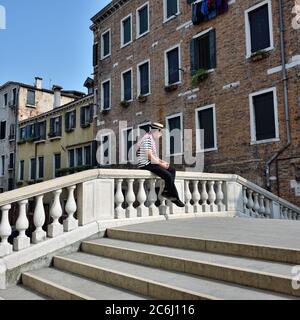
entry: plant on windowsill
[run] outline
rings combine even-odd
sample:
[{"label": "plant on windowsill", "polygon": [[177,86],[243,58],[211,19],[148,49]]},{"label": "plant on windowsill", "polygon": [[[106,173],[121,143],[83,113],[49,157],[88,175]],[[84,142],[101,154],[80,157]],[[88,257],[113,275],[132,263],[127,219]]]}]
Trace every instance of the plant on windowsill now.
[{"label": "plant on windowsill", "polygon": [[141,104],[142,103],[147,101],[147,96],[141,95],[138,96],[138,100]]},{"label": "plant on windowsill", "polygon": [[269,52],[268,52],[264,50],[259,50],[253,53],[252,54],[250,58],[252,62],[260,61],[261,60],[269,56]]},{"label": "plant on windowsill", "polygon": [[195,72],[195,73],[192,77],[192,87],[197,87],[199,84],[201,82],[208,78],[208,74],[209,75],[207,70],[203,69],[200,69]]},{"label": "plant on windowsill", "polygon": [[92,125],[88,122],[83,123],[81,124],[81,128],[85,129],[86,128],[90,127]]},{"label": "plant on windowsill", "polygon": [[24,139],[22,139],[17,142],[18,144],[19,145],[27,143],[26,142],[26,140]]},{"label": "plant on windowsill", "polygon": [[125,108],[129,107],[130,103],[128,101],[124,100],[120,102],[120,106],[124,108]]},{"label": "plant on windowsill", "polygon": [[170,92],[176,90],[177,90],[178,86],[178,84],[170,84],[166,86],[165,85],[165,90],[166,92]]}]

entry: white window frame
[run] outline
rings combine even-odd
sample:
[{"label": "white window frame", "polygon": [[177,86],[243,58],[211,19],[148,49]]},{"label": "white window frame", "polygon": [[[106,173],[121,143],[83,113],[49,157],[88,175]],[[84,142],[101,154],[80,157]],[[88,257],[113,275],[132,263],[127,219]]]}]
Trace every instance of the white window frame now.
[{"label": "white window frame", "polygon": [[[150,8],[149,1],[147,1],[136,10],[136,39],[138,39],[144,36],[150,32]],[[141,34],[140,33],[140,26],[139,11],[146,7],[147,5],[148,22],[148,30]]]},{"label": "white window frame", "polygon": [[[100,137],[101,144],[100,147],[100,163],[102,166],[108,166],[112,164],[112,152],[111,148],[112,144],[112,134],[110,131],[109,133],[103,134]],[[104,137],[108,136],[108,140],[109,148],[108,152],[109,154],[109,163],[108,163],[105,165],[103,164],[104,156],[104,152],[102,142],[104,138]]]},{"label": "white window frame", "polygon": [[247,58],[251,57],[252,53],[251,52],[251,39],[250,28],[249,13],[254,10],[264,5],[268,4],[269,23],[270,41],[270,47],[263,49],[265,51],[269,51],[274,49],[274,42],[273,27],[272,6],[271,0],[265,0],[245,10],[245,23],[246,43],[246,58]]},{"label": "white window frame", "polygon": [[[132,13],[130,13],[130,14],[123,18],[120,23],[120,27],[121,43],[120,48],[123,48],[129,45],[133,42],[133,28]],[[124,27],[123,22],[127,19],[129,18],[130,16],[130,25],[131,31],[130,29],[131,35],[131,41],[130,41],[125,44],[124,43]]]},{"label": "white window frame", "polygon": [[[43,156],[38,156],[37,159],[37,163],[36,178],[39,179],[44,179],[45,174],[45,157]],[[43,162],[43,177],[39,177],[39,172],[40,166],[39,159],[42,158],[44,159]]]},{"label": "white window frame", "polygon": [[[19,164],[18,177],[18,181],[22,181],[24,181],[25,173],[25,160],[20,160],[19,159]],[[23,161],[24,164],[23,169],[23,179],[21,180],[21,162]]]},{"label": "white window frame", "polygon": [[[5,155],[1,155],[1,159],[0,170],[0,177],[4,177],[5,175],[5,166],[6,162]],[[4,162],[3,160],[4,158]]]},{"label": "white window frame", "polygon": [[[111,28],[108,29],[101,34],[101,60],[103,60],[110,56],[111,54]],[[109,34],[109,52],[108,54],[104,56],[104,42],[103,38],[108,32]]]},{"label": "white window frame", "polygon": [[[121,164],[126,164],[130,162],[130,159],[129,160],[125,159],[124,148],[126,145],[126,150],[127,148],[127,143],[125,144],[124,137],[125,139],[124,132],[127,131],[132,130],[133,133],[133,127],[126,127],[128,128],[123,128],[121,131],[121,146],[124,146],[121,149]],[[134,148],[132,148],[132,158],[131,160],[134,160]],[[134,141],[132,141],[132,142],[134,146]]]},{"label": "white window frame", "polygon": [[124,81],[123,75],[128,72],[131,71],[131,100],[128,100],[128,102],[134,101],[133,100],[133,68],[130,68],[122,72],[121,73],[121,100],[122,102],[125,98],[125,94]]},{"label": "white window frame", "polygon": [[181,50],[181,45],[179,44],[177,44],[166,50],[165,51],[165,85],[167,86],[169,85],[168,72],[168,52],[169,52],[177,48],[178,48],[179,64],[179,81],[175,83],[174,83],[171,85],[180,84],[182,83],[182,75],[180,69],[182,69],[182,65]]},{"label": "white window frame", "polygon": [[[54,153],[53,156],[53,169],[52,167],[53,171],[53,178],[55,179],[56,178],[55,175],[55,155],[59,155],[58,154],[60,155],[60,163],[62,159],[61,154],[61,153]],[[62,163],[61,164],[62,166]]]},{"label": "white window frame", "polygon": [[[166,155],[167,157],[174,156],[179,156],[183,155],[183,113],[181,112],[166,117]],[[179,153],[171,154],[170,153],[170,139],[169,120],[175,118],[179,117],[180,117],[181,135],[181,146],[180,151]]]},{"label": "white window frame", "polygon": [[[3,106],[4,108],[8,106],[9,104],[9,92],[5,92],[3,95]],[[5,95],[7,98],[7,102],[5,105]]]},{"label": "white window frame", "polygon": [[149,71],[149,80],[148,78],[149,84],[149,93],[142,95],[145,96],[149,96],[151,93],[151,66],[150,59],[148,59],[141,62],[137,65],[137,98],[141,93],[141,86],[140,67],[141,66],[147,63],[148,63]]},{"label": "white window frame", "polygon": [[171,16],[168,19],[167,16],[167,0],[163,0],[163,13],[164,11],[163,23],[165,23],[177,17],[180,13],[180,2],[181,1],[177,0],[177,13],[175,15]]},{"label": "white window frame", "polygon": [[[278,108],[277,91],[276,87],[272,87],[255,92],[249,95],[250,117],[250,121],[251,145],[254,145],[267,143],[276,142],[280,141],[279,130]],[[273,96],[274,102],[273,100],[274,108],[275,132],[276,136],[275,138],[274,138],[262,140],[257,141],[256,138],[255,115],[254,110],[253,97],[263,94],[268,93],[273,91]]]},{"label": "white window frame", "polygon": [[[101,110],[111,110],[112,104],[112,85],[111,78],[109,78],[101,82]],[[110,83],[110,107],[106,109],[104,109],[104,95],[103,84],[109,81]]]},{"label": "white window frame", "polygon": [[151,123],[149,120],[148,122],[142,123],[138,125],[138,137],[141,138],[141,128],[140,130],[141,127],[146,125],[150,125]]},{"label": "white window frame", "polygon": [[[83,152],[83,164],[84,166],[91,165],[92,163],[92,146],[90,144],[86,144],[88,145],[84,145],[82,148]],[[86,158],[86,154],[85,149],[86,147],[90,147],[90,154],[91,164],[87,164]]]},{"label": "white window frame", "polygon": [[[196,137],[196,153],[205,152],[217,151],[218,150],[217,139],[217,133],[216,114],[216,109],[215,104],[211,104],[213,105],[209,105],[197,108],[196,110],[195,108],[195,117]],[[214,146],[213,148],[203,149],[201,147],[201,136],[199,119],[198,114],[199,112],[211,108],[213,109],[213,115],[214,135]]]}]

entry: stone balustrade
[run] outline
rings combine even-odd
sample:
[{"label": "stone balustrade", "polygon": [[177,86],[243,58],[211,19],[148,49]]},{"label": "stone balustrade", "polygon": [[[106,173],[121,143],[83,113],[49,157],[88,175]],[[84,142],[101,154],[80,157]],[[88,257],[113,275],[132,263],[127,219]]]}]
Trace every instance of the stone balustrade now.
[{"label": "stone balustrade", "polygon": [[[14,252],[21,251],[38,244],[74,231],[90,223],[106,221],[146,218],[152,218],[161,216],[174,217],[193,215],[194,216],[236,216],[256,218],[300,220],[300,209],[280,198],[250,182],[236,175],[187,172],[177,172],[176,184],[180,197],[185,204],[185,208],[178,208],[171,202],[161,196],[164,185],[164,181],[149,172],[140,170],[121,170],[95,169],[41,183],[4,193],[0,197],[0,258],[10,255]],[[28,202],[35,203],[31,221],[29,221]],[[49,209],[46,214],[45,208],[46,202]],[[10,217],[15,214],[15,223]],[[29,234],[30,224],[33,231]],[[17,209],[11,213],[12,208]]]}]

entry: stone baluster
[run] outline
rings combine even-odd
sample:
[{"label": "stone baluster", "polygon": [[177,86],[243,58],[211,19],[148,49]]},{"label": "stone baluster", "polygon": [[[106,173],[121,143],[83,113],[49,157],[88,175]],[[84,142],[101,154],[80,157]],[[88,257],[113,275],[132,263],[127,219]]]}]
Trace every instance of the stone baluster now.
[{"label": "stone baluster", "polygon": [[185,185],[185,212],[188,213],[192,213],[193,211],[193,206],[191,205],[192,195],[190,191],[189,185],[190,183],[189,179],[184,181]]},{"label": "stone baluster", "polygon": [[284,208],[281,204],[280,207],[280,219],[284,219]]},{"label": "stone baluster", "polygon": [[23,200],[18,203],[19,205],[19,213],[18,218],[16,224],[16,228],[19,233],[19,236],[13,240],[13,247],[15,251],[20,251],[30,246],[30,238],[26,236],[26,234],[25,233],[29,226],[29,224],[26,213],[26,207],[28,203],[28,200]]},{"label": "stone baluster", "polygon": [[288,219],[291,220],[293,219],[293,212],[290,208],[288,211]]},{"label": "stone baluster", "polygon": [[53,192],[54,200],[50,209],[50,215],[53,219],[53,223],[48,226],[48,237],[53,238],[63,234],[63,226],[64,225],[60,224],[59,219],[62,215],[62,209],[60,201],[60,196],[62,192],[62,190],[60,189]]},{"label": "stone baluster", "polygon": [[117,179],[116,181],[116,185],[115,204],[116,205],[115,212],[115,219],[122,219],[126,218],[126,214],[125,210],[122,206],[122,205],[124,202],[124,196],[122,192],[122,185],[123,179]]},{"label": "stone baluster", "polygon": [[247,191],[247,187],[245,186],[243,186],[243,202],[244,214],[249,216],[250,214],[250,212],[248,208],[247,207],[248,202]]},{"label": "stone baluster", "polygon": [[169,207],[166,204],[166,197],[165,199],[162,195],[162,193],[164,189],[165,184],[164,180],[160,180],[160,189],[159,193],[158,198],[160,202],[159,211],[160,215],[166,215],[168,212]]},{"label": "stone baluster", "polygon": [[254,215],[255,217],[259,217],[259,211],[260,207],[258,199],[259,195],[257,192],[254,192],[254,208],[253,206],[254,211]]},{"label": "stone baluster", "polygon": [[215,202],[216,200],[216,193],[214,189],[215,181],[208,181],[208,190],[209,188],[208,196],[208,200],[210,204],[210,212],[215,212],[217,211]]},{"label": "stone baluster", "polygon": [[293,212],[293,220],[297,220],[297,216],[298,216],[296,212]]},{"label": "stone baluster", "polygon": [[259,195],[259,205],[260,207],[258,211],[261,218],[265,218],[265,213],[266,209],[265,211],[264,198],[266,198],[262,195]]},{"label": "stone baluster", "polygon": [[145,180],[146,179],[138,179],[139,183],[139,188],[137,196],[137,201],[139,202],[139,206],[137,209],[137,215],[138,217],[142,217],[149,216],[149,209],[145,206],[145,202],[147,199],[147,198],[144,186]]},{"label": "stone baluster", "polygon": [[3,257],[12,253],[13,249],[13,246],[8,242],[8,238],[11,234],[12,233],[12,229],[9,222],[9,211],[11,208],[11,204],[1,207],[2,216],[0,224],[0,236],[1,240],[0,245],[0,257]]},{"label": "stone baluster", "polygon": [[266,218],[271,218],[271,212],[270,201],[269,199],[265,199],[265,214]]},{"label": "stone baluster", "polygon": [[254,216],[254,212],[253,210],[254,206],[254,202],[252,197],[253,193],[253,191],[249,189],[248,190],[248,203],[247,205],[249,209],[249,212],[250,216]]},{"label": "stone baluster", "polygon": [[217,210],[220,212],[225,211],[225,206],[223,202],[224,198],[224,194],[222,188],[223,182],[221,181],[217,181],[216,184],[217,185],[216,200]]},{"label": "stone baluster", "polygon": [[77,205],[74,196],[74,192],[76,188],[76,186],[72,186],[67,188],[68,190],[68,197],[65,209],[68,215],[67,219],[63,222],[64,231],[67,232],[69,232],[73,230],[78,228],[78,219],[77,221],[74,217],[74,213],[75,214],[77,209]]},{"label": "stone baluster", "polygon": [[201,181],[201,195],[202,207],[202,211],[204,212],[208,212],[209,209],[208,208],[207,199],[208,201],[208,195],[206,187],[207,183],[207,181]]},{"label": "stone baluster", "polygon": [[36,197],[36,203],[35,207],[33,221],[34,219],[34,224],[36,228],[32,235],[32,241],[35,245],[36,244],[45,240],[46,240],[46,233],[42,228],[45,222],[45,214],[43,202],[43,195],[40,195]]},{"label": "stone baluster", "polygon": [[193,203],[194,213],[198,213],[201,212],[201,207],[199,203],[200,199],[201,199],[200,194],[198,188],[199,181],[195,180],[193,182],[193,191],[192,195]]},{"label": "stone baluster", "polygon": [[126,210],[126,214],[127,218],[132,218],[137,217],[137,212],[135,208],[134,209],[133,204],[135,201],[135,196],[133,188],[134,179],[127,179],[128,187],[128,188],[126,196],[126,201],[128,206]]},{"label": "stone baluster", "polygon": [[285,207],[283,211],[284,220],[285,218],[287,221],[288,217],[288,208]]},{"label": "stone baluster", "polygon": [[156,180],[157,179],[150,179],[149,182],[150,188],[149,197],[148,195],[149,207],[149,215],[152,216],[158,216],[159,214],[159,210],[157,206],[156,208],[157,195],[155,190]]}]

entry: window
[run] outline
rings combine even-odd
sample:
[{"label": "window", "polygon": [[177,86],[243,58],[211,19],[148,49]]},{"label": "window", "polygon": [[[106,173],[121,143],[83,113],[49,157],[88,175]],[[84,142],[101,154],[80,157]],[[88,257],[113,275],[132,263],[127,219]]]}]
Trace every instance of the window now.
[{"label": "window", "polygon": [[133,96],[132,91],[132,69],[131,69],[122,73],[122,77],[121,100],[124,101],[132,101]]},{"label": "window", "polygon": [[122,130],[122,137],[121,135],[122,143],[122,147],[123,145],[121,157],[123,163],[128,163],[129,161],[133,161],[134,157],[133,151],[134,153],[133,142],[133,128],[127,128]]},{"label": "window", "polygon": [[102,34],[101,39],[101,59],[105,59],[107,57],[111,55],[111,29],[108,30]]},{"label": "window", "polygon": [[121,47],[123,47],[131,43],[132,41],[132,14],[131,14],[121,20]]},{"label": "window", "polygon": [[38,157],[38,177],[39,179],[43,179],[44,177],[44,157],[40,156],[42,157]]},{"label": "window", "polygon": [[168,21],[173,18],[177,15],[179,14],[179,0],[163,0],[164,2],[164,20],[165,22]]},{"label": "window", "polygon": [[69,167],[72,168],[75,166],[75,153],[74,149],[70,150],[69,151]]},{"label": "window", "polygon": [[251,131],[251,144],[268,142],[275,141],[279,141],[278,115],[277,106],[277,99],[276,88],[271,88],[255,93],[254,93],[249,96],[250,100]]},{"label": "window", "polygon": [[15,124],[10,124],[10,128],[9,139],[11,140],[15,139]]},{"label": "window", "polygon": [[216,137],[216,122],[215,109],[215,105],[211,105],[209,106],[201,107],[196,109],[195,113],[196,121],[196,151],[198,152],[205,151],[209,151],[216,150],[217,146]]},{"label": "window", "polygon": [[36,178],[36,160],[37,159],[34,158],[30,159],[29,168],[29,180],[34,181]]},{"label": "window", "polygon": [[103,82],[102,83],[101,101],[101,106],[103,110],[107,110],[111,109],[111,80],[107,80]]},{"label": "window", "polygon": [[83,164],[83,152],[82,148],[76,148],[76,165],[78,166],[82,166]]},{"label": "window", "polygon": [[100,164],[103,166],[110,165],[111,163],[111,134],[106,134],[108,135],[103,135],[101,136],[100,155]]},{"label": "window", "polygon": [[24,160],[20,160],[19,165],[19,181],[23,181],[24,179]]},{"label": "window", "polygon": [[84,163],[85,165],[89,165],[93,164],[91,162],[91,146],[85,146],[84,149]]},{"label": "window", "polygon": [[183,143],[182,124],[182,113],[167,117],[167,132],[166,136],[167,142],[167,155],[171,156],[172,155],[177,155],[182,154],[183,150]]},{"label": "window", "polygon": [[247,57],[250,57],[252,53],[254,53],[260,50],[269,50],[273,49],[273,38],[272,11],[271,2],[270,0],[266,0],[252,7],[245,11],[246,40],[247,49]]},{"label": "window", "polygon": [[29,124],[31,125],[27,125],[26,128],[26,139],[30,139],[35,137],[35,124]]},{"label": "window", "polygon": [[46,138],[46,121],[41,121],[36,124],[37,128],[37,139],[40,140],[45,140]]},{"label": "window", "polygon": [[59,176],[59,172],[56,170],[59,170],[61,167],[61,155],[60,153],[58,154],[54,154],[54,177],[58,177]]},{"label": "window", "polygon": [[166,51],[165,55],[166,63],[165,61],[165,66],[166,70],[165,71],[166,75],[166,79],[165,81],[166,85],[176,84],[181,82],[181,76],[180,71],[181,67],[180,56],[180,46],[177,46],[173,48]]},{"label": "window", "polygon": [[35,91],[33,90],[28,90],[27,93],[27,105],[34,106],[35,106]]},{"label": "window", "polygon": [[1,158],[1,162],[0,175],[3,176],[4,176],[5,172],[5,155],[2,155]]},{"label": "window", "polygon": [[6,94],[8,93],[4,94],[4,106],[7,106],[8,104],[8,94]]},{"label": "window", "polygon": [[146,95],[150,94],[150,61],[145,61],[147,62],[142,62],[142,63],[138,65],[138,75],[137,79],[138,83],[137,82],[138,92],[138,96],[141,95]]},{"label": "window", "polygon": [[89,126],[90,126],[90,124],[93,120],[93,105],[91,105],[87,106],[81,107],[80,112],[80,123],[82,128]]},{"label": "window", "polygon": [[190,47],[191,63],[191,70],[192,76],[198,69],[210,70],[216,68],[216,34],[215,29],[209,29],[197,35],[192,39]]},{"label": "window", "polygon": [[60,137],[62,133],[62,118],[60,115],[59,117],[53,118],[50,119],[50,130],[49,137]]},{"label": "window", "polygon": [[149,3],[146,3],[141,7],[137,9],[137,15],[136,13],[137,21],[136,23],[137,27],[137,38],[138,38],[144,35],[149,32],[150,27],[149,26]]},{"label": "window", "polygon": [[76,128],[76,110],[72,110],[74,111],[67,112],[65,115],[65,130],[66,132],[71,131],[75,128]]},{"label": "window", "polygon": [[26,138],[26,127],[22,127],[21,129],[20,127],[19,134],[19,140],[25,140]]},{"label": "window", "polygon": [[10,153],[9,160],[9,167],[7,168],[12,169],[14,168],[14,153]]},{"label": "window", "polygon": [[99,48],[98,47],[98,43],[95,43],[93,46],[93,65],[94,67],[98,65],[98,52]]},{"label": "window", "polygon": [[17,90],[15,87],[13,90],[13,104],[15,107],[17,100]]},{"label": "window", "polygon": [[0,139],[2,140],[6,138],[6,121],[1,121],[0,126]]}]

